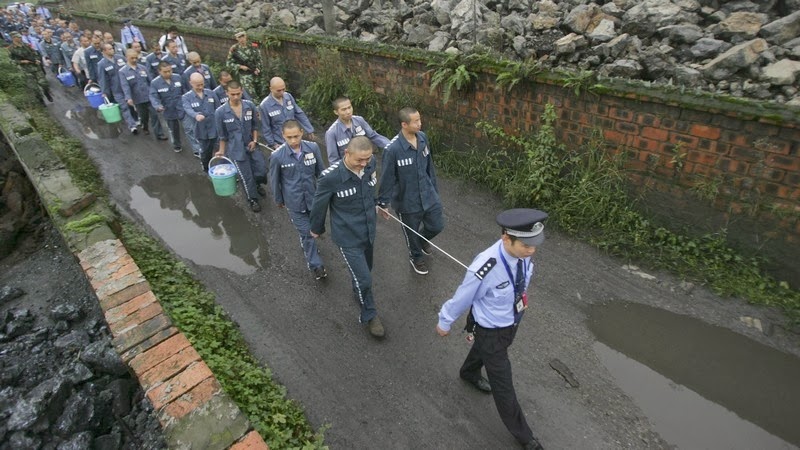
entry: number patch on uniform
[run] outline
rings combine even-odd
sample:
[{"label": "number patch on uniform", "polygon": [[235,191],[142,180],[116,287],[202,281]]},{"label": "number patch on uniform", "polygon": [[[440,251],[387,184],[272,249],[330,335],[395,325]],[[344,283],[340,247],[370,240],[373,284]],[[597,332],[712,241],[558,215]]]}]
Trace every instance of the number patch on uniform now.
[{"label": "number patch on uniform", "polygon": [[413,158],[407,158],[403,159],[397,160],[397,165],[400,167],[411,165],[413,164]]}]

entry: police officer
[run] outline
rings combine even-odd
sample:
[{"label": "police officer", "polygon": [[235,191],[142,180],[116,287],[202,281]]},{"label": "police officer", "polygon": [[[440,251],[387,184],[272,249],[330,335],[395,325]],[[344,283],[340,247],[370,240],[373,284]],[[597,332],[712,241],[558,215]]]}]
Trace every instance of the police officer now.
[{"label": "police officer", "polygon": [[381,215],[388,220],[389,214],[384,210],[390,202],[404,224],[424,237],[428,241],[424,241],[415,233],[407,230],[405,226],[401,227],[406,238],[412,268],[418,274],[424,275],[428,273],[428,267],[423,255],[430,255],[432,251],[429,241],[439,234],[444,226],[443,212],[437,185],[437,179],[427,136],[421,130],[421,114],[413,108],[406,107],[399,111],[401,131],[385,149],[382,162],[381,182],[378,200]]},{"label": "police officer", "polygon": [[214,114],[219,104],[219,100],[213,92],[205,87],[205,79],[201,73],[193,73],[189,81],[192,90],[185,93],[182,98],[183,109],[186,114],[185,121],[193,121],[193,134],[199,145],[201,162],[204,172],[208,172],[208,165],[213,153],[217,138],[217,134]]},{"label": "police officer", "polygon": [[337,116],[337,120],[328,129],[325,134],[325,141],[329,164],[333,164],[340,160],[348,143],[352,137],[362,135],[368,137],[378,149],[382,149],[389,144],[389,139],[375,132],[362,116],[354,115],[351,100],[346,97],[339,97],[333,101],[334,114]]},{"label": "police officer", "polygon": [[[474,335],[474,342],[460,370],[460,377],[481,391],[492,394],[501,419],[513,436],[527,449],[542,449],[541,444],[534,436],[519,405],[514,388],[508,350],[514,339],[519,324],[528,305],[527,288],[534,273],[533,255],[544,240],[544,222],[548,215],[542,211],[534,209],[511,209],[497,215],[497,222],[501,227],[501,239],[477,256],[470,265],[464,279],[452,298],[441,307],[436,332],[443,337],[449,334],[452,323],[468,309],[467,331]],[[481,367],[485,367],[488,380],[481,376]]]},{"label": "police officer", "polygon": [[215,111],[216,126],[220,144],[217,156],[228,156],[234,163],[241,178],[251,210],[255,212],[261,212],[259,196],[265,196],[266,192],[261,185],[266,182],[267,164],[263,154],[257,148],[258,130],[257,107],[251,102],[242,99],[242,89],[239,83],[231,80],[227,85],[227,93],[229,101]]},{"label": "police officer", "polygon": [[181,140],[181,122],[185,114],[182,105],[182,96],[185,91],[180,76],[173,73],[171,64],[166,61],[162,61],[159,65],[159,71],[160,75],[151,81],[149,95],[151,104],[158,113],[163,113],[164,118],[167,122],[170,140],[176,153],[182,151]]},{"label": "police officer", "polygon": [[125,48],[130,48],[133,42],[138,42],[142,44],[142,48],[146,48],[146,44],[145,39],[139,28],[132,24],[132,19],[127,18],[123,20],[123,27],[121,30],[121,43]]},{"label": "police officer", "polygon": [[[27,45],[22,42],[22,35],[18,32],[11,32],[12,44],[9,48],[9,57],[18,63],[23,71],[33,78],[49,101],[52,102],[53,100],[48,83],[41,69],[41,61],[39,53]],[[41,99],[41,95],[37,89],[37,97]]]},{"label": "police officer", "polygon": [[266,96],[259,106],[259,112],[261,116],[261,123],[263,136],[269,147],[275,149],[282,145],[284,141],[282,135],[282,126],[283,122],[290,119],[294,119],[298,121],[309,135],[309,140],[314,140],[313,127],[305,113],[296,102],[293,96],[286,91],[286,86],[284,80],[278,77],[275,77],[270,80],[270,94]]},{"label": "police officer", "polygon": [[377,184],[376,167],[372,144],[365,136],[357,136],[350,141],[342,160],[323,171],[319,178],[310,217],[312,237],[317,238],[325,232],[326,217],[330,208],[332,239],[340,249],[352,278],[353,291],[361,306],[360,322],[367,325],[369,333],[374,337],[379,339],[384,337],[385,330],[378,316],[373,296],[371,271],[373,258],[373,249],[376,233],[375,186]]},{"label": "police officer", "polygon": [[[125,100],[120,81],[119,72],[127,63],[125,58],[121,54],[115,53],[115,48],[112,44],[102,43],[103,55],[103,59],[97,64],[98,83],[105,98],[112,103],[118,103],[122,115],[129,129],[132,134],[138,134],[138,130],[136,122],[131,112],[129,105]],[[134,54],[137,59],[138,55]]]},{"label": "police officer", "polygon": [[316,187],[316,180],[324,168],[319,146],[315,142],[302,140],[303,131],[300,124],[295,120],[287,120],[283,125],[283,135],[285,142],[271,155],[269,163],[269,179],[274,201],[281,208],[285,207],[288,211],[291,222],[298,231],[307,264],[317,281],[328,276],[318,251],[316,240],[310,235],[310,211]]},{"label": "police officer", "polygon": [[[149,134],[149,126],[151,122],[151,107],[149,96],[150,78],[146,67],[140,63],[140,54],[135,49],[131,48],[126,51],[126,65],[120,69],[118,73],[123,99],[128,106],[135,112],[145,134]],[[157,118],[157,114],[153,114]]]}]

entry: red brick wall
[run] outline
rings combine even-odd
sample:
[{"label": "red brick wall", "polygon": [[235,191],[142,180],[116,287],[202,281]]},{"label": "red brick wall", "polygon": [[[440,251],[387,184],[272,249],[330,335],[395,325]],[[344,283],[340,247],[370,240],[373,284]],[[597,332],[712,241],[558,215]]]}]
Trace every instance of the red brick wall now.
[{"label": "red brick wall", "polygon": [[[554,104],[558,113],[557,132],[570,147],[585,143],[594,129],[600,129],[611,151],[624,151],[629,178],[644,207],[674,229],[686,226],[697,234],[727,228],[730,240],[746,249],[773,259],[772,271],[780,278],[798,284],[800,268],[790,262],[800,257],[800,130],[798,123],[778,123],[751,118],[732,110],[690,109],[639,95],[598,95],[587,93],[578,94],[559,85],[543,83],[519,85],[508,95],[494,90],[494,75],[481,75],[470,92],[455,94],[447,105],[441,105],[440,95],[429,95],[430,76],[424,64],[340,49],[343,60],[372,81],[376,91],[390,97],[403,94],[419,99],[416,107],[423,111],[426,130],[433,130],[446,144],[454,147],[482,142],[473,124],[479,120],[496,122],[510,132],[535,130],[546,103]],[[268,55],[282,58],[291,71],[290,89],[301,96],[305,75],[317,66],[317,50],[309,44],[285,41]],[[223,60],[234,39],[194,34],[185,36],[190,48],[216,60]],[[691,188],[703,183],[718,184],[718,193],[713,201],[700,198]],[[142,27],[146,37],[162,35],[161,30]],[[82,25],[106,27],[104,23],[82,18]],[[313,118],[330,122],[331,118]]]}]

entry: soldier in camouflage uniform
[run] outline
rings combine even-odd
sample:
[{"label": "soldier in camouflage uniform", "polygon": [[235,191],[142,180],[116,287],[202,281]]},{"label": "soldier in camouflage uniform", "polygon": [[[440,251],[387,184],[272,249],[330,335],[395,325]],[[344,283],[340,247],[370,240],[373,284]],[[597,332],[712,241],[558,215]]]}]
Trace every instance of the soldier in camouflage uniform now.
[{"label": "soldier in camouflage uniform", "polygon": [[238,30],[235,34],[237,41],[230,49],[228,56],[227,63],[233,74],[238,75],[239,81],[244,89],[258,98],[263,94],[262,81],[262,77],[263,62],[260,49],[257,43],[248,41],[246,32],[242,30]]},{"label": "soldier in camouflage uniform", "polygon": [[[11,32],[12,44],[9,48],[9,52],[10,58],[18,63],[23,70],[34,79],[41,88],[41,90],[51,103],[53,100],[48,83],[41,65],[41,55],[29,46],[24,44],[20,33],[16,32]],[[41,93],[37,88],[36,93],[37,98],[42,99]]]}]

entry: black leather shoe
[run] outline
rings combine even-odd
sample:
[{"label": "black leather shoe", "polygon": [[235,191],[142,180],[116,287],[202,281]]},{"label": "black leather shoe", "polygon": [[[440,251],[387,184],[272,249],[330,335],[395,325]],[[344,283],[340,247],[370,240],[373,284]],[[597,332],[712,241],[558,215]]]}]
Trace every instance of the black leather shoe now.
[{"label": "black leather shoe", "polygon": [[543,447],[538,440],[534,437],[533,437],[531,441],[525,444],[524,443],[523,449],[526,450],[543,450]]},{"label": "black leather shoe", "polygon": [[491,393],[492,390],[489,381],[485,378],[481,377],[476,380],[477,381],[463,379],[468,383],[473,386],[478,390],[485,393]]},{"label": "black leather shoe", "polygon": [[258,184],[257,186],[257,190],[258,194],[262,196],[262,197],[266,197],[267,194],[265,189],[262,185]]}]

